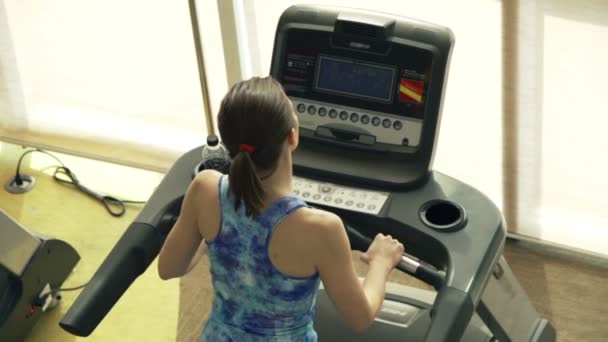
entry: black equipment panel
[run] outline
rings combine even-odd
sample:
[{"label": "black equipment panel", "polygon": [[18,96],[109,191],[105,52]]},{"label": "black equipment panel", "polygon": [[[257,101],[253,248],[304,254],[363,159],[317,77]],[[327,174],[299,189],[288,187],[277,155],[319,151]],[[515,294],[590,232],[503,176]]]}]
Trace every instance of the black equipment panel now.
[{"label": "black equipment panel", "polygon": [[[408,18],[357,10],[308,6],[293,6],[285,11],[278,23],[270,74],[281,83],[294,105],[294,110],[300,119],[300,134],[302,146],[294,153],[294,169],[302,176],[346,184],[356,184],[391,190],[412,188],[421,185],[427,180],[430,173],[441,114],[441,106],[454,36],[448,28]],[[333,162],[319,164],[319,159]]]},{"label": "black equipment panel", "polygon": [[[330,32],[293,29],[288,32],[287,46],[284,55],[283,67],[278,78],[289,96],[309,99],[385,113],[398,116],[422,119],[424,115],[427,89],[431,76],[432,53],[427,50],[411,46],[397,44],[385,45],[383,51],[376,53],[336,47],[334,35]],[[401,91],[401,85],[408,90]],[[399,58],[408,55],[407,59]]]}]

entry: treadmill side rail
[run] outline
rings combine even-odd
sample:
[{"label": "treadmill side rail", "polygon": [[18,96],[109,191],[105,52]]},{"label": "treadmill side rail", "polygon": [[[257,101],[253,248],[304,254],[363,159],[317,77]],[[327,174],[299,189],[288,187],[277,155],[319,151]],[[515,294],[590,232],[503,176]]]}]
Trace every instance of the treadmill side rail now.
[{"label": "treadmill side rail", "polygon": [[512,272],[504,257],[501,257],[497,266],[500,271],[493,274],[488,282],[477,309],[479,315],[499,341],[555,341],[555,332],[551,324],[547,320],[542,320]]},{"label": "treadmill side rail", "polygon": [[[314,325],[319,337],[319,342],[332,341],[365,342],[370,341],[395,342],[410,341],[422,341],[431,321],[430,313],[436,296],[436,292],[394,283],[387,283],[386,296],[379,313],[375,320],[365,332],[356,334],[339,314],[329,298],[323,287],[320,288],[315,309],[316,313]],[[466,327],[460,341],[473,342],[490,342],[493,336],[478,316],[475,313]],[[458,339],[449,340],[447,341],[457,341]]]}]

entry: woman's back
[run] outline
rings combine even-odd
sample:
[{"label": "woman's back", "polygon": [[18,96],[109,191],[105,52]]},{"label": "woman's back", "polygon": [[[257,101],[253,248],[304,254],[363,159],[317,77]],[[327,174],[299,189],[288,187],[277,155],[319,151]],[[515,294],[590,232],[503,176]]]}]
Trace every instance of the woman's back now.
[{"label": "woman's back", "polygon": [[215,295],[212,312],[201,337],[206,341],[317,341],[312,325],[315,298],[320,279],[339,313],[357,331],[364,331],[373,320],[382,303],[388,274],[401,258],[403,246],[389,236],[378,235],[363,257],[370,267],[364,281],[360,282],[354,270],[349,242],[341,219],[334,214],[306,207],[304,202],[288,195],[293,191],[292,152],[297,148],[299,139],[298,120],[292,104],[278,82],[270,78],[255,78],[233,85],[222,101],[218,115],[218,128],[231,157],[229,175],[221,178],[218,172],[206,169],[195,178],[184,197],[179,218],[167,238],[159,256],[159,274],[163,280],[181,276],[190,270],[200,257],[204,239],[208,244]]},{"label": "woman's back", "polygon": [[313,309],[320,279],[317,273],[307,277],[293,277],[283,273],[275,267],[270,259],[269,246],[273,232],[277,225],[298,209],[306,206],[305,202],[295,197],[288,196],[280,198],[272,203],[256,219],[246,215],[244,206],[235,207],[235,201],[229,189],[229,179],[223,176],[219,181],[219,206],[221,214],[219,229],[213,241],[208,242],[208,251],[214,288],[214,300],[211,314],[203,333],[206,340],[231,338],[236,341],[254,340],[257,336],[261,340],[278,339],[282,340],[315,341],[317,337],[312,328]]}]

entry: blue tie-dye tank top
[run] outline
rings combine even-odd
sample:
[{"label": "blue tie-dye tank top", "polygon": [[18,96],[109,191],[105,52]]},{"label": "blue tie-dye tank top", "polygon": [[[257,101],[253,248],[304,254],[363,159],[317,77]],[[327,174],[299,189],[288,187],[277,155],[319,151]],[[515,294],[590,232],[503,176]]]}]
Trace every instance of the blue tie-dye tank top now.
[{"label": "blue tie-dye tank top", "polygon": [[317,341],[317,336],[313,328],[314,307],[320,280],[318,273],[310,277],[298,278],[285,275],[275,268],[268,255],[268,246],[272,233],[277,225],[290,214],[299,208],[307,206],[305,202],[298,198],[290,196],[279,199],[254,219],[245,215],[245,207],[242,203],[235,211],[234,198],[228,186],[228,177],[222,176],[219,182],[221,217],[220,229],[214,241],[208,243],[208,255],[210,260],[214,294],[212,310],[201,336],[201,341],[232,341],[236,342],[259,341]]}]

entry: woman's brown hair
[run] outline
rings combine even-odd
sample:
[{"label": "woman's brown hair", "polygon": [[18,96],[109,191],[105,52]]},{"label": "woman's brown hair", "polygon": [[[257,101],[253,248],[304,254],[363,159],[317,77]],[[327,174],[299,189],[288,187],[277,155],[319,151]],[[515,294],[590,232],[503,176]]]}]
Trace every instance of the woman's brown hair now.
[{"label": "woman's brown hair", "polygon": [[285,140],[292,129],[296,127],[296,121],[293,114],[292,105],[279,83],[270,77],[262,78],[257,77],[234,84],[223,99],[218,114],[218,126],[222,140],[229,152],[232,159],[229,174],[230,189],[235,196],[235,205],[238,210],[242,200],[246,209],[246,215],[256,217],[260,214],[263,207],[264,191],[257,171],[264,171],[270,174],[276,169]]}]

